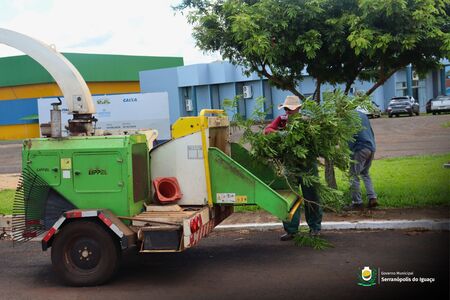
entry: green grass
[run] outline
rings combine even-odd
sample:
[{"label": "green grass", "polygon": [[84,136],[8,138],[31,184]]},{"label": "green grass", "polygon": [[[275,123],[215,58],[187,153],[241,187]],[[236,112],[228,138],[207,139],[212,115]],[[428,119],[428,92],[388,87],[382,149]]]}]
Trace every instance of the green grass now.
[{"label": "green grass", "polygon": [[[450,161],[450,154],[432,155],[383,159],[374,161],[370,171],[375,191],[378,195],[378,201],[381,207],[418,207],[425,206],[450,205],[450,169],[443,169],[443,164]],[[338,186],[350,203],[350,196],[348,180],[345,176],[338,172],[337,176]],[[364,196],[365,189],[361,180],[362,191]]]},{"label": "green grass", "polygon": [[259,211],[260,209],[259,207],[255,205],[250,205],[252,206],[235,206],[234,208],[234,212],[244,212],[255,211]]},{"label": "green grass", "polygon": [[[378,195],[378,201],[381,208],[420,207],[450,205],[450,169],[444,169],[443,164],[450,161],[450,153],[442,155],[430,155],[394,158],[383,159],[374,161],[370,170],[370,173],[375,190]],[[348,203],[351,201],[349,187],[348,178],[336,169],[336,176],[338,187],[344,194],[344,201]],[[254,206],[252,207],[240,207],[235,211],[254,211],[259,208]],[[361,180],[362,193],[365,201],[365,189]],[[323,168],[320,175],[323,177]]]},{"label": "green grass", "polygon": [[13,202],[14,198],[15,190],[9,189],[5,190],[0,190],[0,214],[7,215],[11,215],[12,213]]}]

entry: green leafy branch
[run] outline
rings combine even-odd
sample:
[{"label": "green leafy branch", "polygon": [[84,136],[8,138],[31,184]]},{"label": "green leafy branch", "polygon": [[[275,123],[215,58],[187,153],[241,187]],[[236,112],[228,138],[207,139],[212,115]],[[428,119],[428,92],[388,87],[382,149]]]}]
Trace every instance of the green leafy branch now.
[{"label": "green leafy branch", "polygon": [[[250,147],[250,155],[256,160],[272,168],[279,177],[284,177],[294,193],[301,195],[299,182],[306,186],[314,186],[319,194],[323,207],[333,210],[338,210],[342,207],[343,201],[341,192],[330,188],[320,180],[319,176],[312,171],[319,162],[319,157],[332,161],[337,168],[347,173],[351,162],[351,152],[348,145],[349,141],[353,140],[354,136],[361,128],[360,119],[355,111],[356,107],[368,107],[370,102],[368,97],[360,95],[353,97],[346,96],[341,90],[325,93],[321,104],[311,99],[306,99],[303,103],[302,113],[290,116],[286,128],[275,133],[264,135],[264,125],[260,121],[265,119],[266,113],[263,108],[264,98],[259,98],[256,102],[255,109],[249,119],[245,120],[237,113],[237,106],[240,97],[226,102],[227,111],[234,113],[233,122],[244,131],[240,144],[248,143]],[[305,203],[310,202],[306,198]]]}]

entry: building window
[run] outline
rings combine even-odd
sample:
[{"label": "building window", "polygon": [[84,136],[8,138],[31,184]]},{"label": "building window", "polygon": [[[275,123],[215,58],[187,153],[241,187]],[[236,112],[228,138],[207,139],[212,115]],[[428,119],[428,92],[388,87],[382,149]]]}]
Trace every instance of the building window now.
[{"label": "building window", "polygon": [[406,96],[407,94],[407,85],[406,81],[399,81],[401,82],[396,82],[396,91],[395,95],[398,97],[401,96]]},{"label": "building window", "polygon": [[220,102],[220,98],[219,85],[212,85],[210,86],[211,96],[211,108],[214,109],[220,109],[221,107]]},{"label": "building window", "polygon": [[265,99],[264,102],[264,110],[266,113],[266,119],[273,119],[273,107],[272,92],[271,87],[268,81],[269,80],[264,80],[263,82],[262,80],[263,88],[263,95]]},{"label": "building window", "polygon": [[426,99],[425,80],[417,78],[413,78],[412,83],[412,91],[413,95],[412,95],[421,105],[425,105]]}]

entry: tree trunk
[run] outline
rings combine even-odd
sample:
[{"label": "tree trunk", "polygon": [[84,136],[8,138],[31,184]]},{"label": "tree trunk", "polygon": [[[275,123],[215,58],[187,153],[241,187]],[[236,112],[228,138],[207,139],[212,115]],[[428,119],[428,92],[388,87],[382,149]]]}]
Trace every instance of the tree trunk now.
[{"label": "tree trunk", "polygon": [[350,91],[351,87],[351,85],[352,85],[354,81],[352,82],[347,82],[346,85],[344,93],[346,95],[348,95]]},{"label": "tree trunk", "polygon": [[334,166],[333,162],[328,160],[325,160],[325,177],[327,184],[330,188],[337,189],[337,185],[336,180]]},{"label": "tree trunk", "polygon": [[[333,162],[328,160],[325,160],[325,179],[327,183],[327,185],[331,188],[337,189],[337,185],[335,175]],[[320,104],[321,100],[321,81],[320,79],[316,79],[316,89],[314,93],[314,97],[316,101],[316,102]]]},{"label": "tree trunk", "polygon": [[314,92],[313,97],[316,101],[319,105],[321,101],[321,85],[322,81],[320,79],[316,79],[316,88]]},{"label": "tree trunk", "polygon": [[[325,182],[326,180],[328,186],[334,189],[337,189],[336,179],[336,175],[334,172],[334,166],[333,162],[328,160],[329,159],[325,159]],[[322,83],[321,79],[316,79],[316,89],[313,96],[315,101],[320,104],[321,97],[320,94],[320,90]]]},{"label": "tree trunk", "polygon": [[396,72],[402,68],[397,68],[390,71],[379,79],[366,93],[366,95],[371,95],[378,87],[382,85]]}]

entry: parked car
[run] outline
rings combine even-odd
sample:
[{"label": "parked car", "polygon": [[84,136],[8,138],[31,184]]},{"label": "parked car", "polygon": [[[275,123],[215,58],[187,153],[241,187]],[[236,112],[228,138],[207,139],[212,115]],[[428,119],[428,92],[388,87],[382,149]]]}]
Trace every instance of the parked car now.
[{"label": "parked car", "polygon": [[419,115],[420,113],[419,108],[420,110],[419,103],[411,96],[402,96],[398,97],[393,97],[390,101],[387,110],[388,115],[390,118],[394,115],[398,117],[399,115],[404,114],[408,114],[409,116],[413,116],[413,114]]},{"label": "parked car", "polygon": [[450,112],[450,96],[446,96],[440,95],[442,96],[438,96],[434,99],[430,100],[430,112],[434,114],[432,115],[439,114],[442,112]]},{"label": "parked car", "polygon": [[365,114],[370,118],[377,118],[381,117],[381,110],[378,105],[373,101],[371,102],[371,106],[369,109],[358,107],[358,110]]}]

